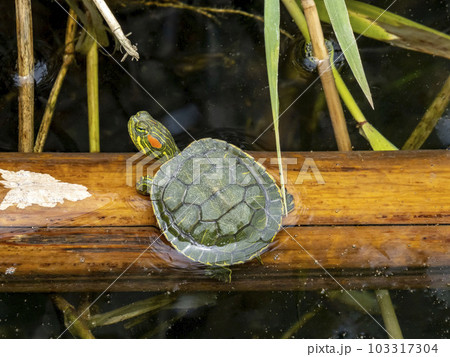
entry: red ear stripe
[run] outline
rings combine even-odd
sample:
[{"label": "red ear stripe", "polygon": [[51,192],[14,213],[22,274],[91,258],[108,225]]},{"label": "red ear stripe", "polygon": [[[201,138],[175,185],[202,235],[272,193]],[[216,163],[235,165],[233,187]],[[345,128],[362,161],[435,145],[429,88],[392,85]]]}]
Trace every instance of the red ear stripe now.
[{"label": "red ear stripe", "polygon": [[149,142],[151,146],[158,149],[162,147],[162,144],[158,141],[159,140],[153,137],[149,134],[147,137]]}]

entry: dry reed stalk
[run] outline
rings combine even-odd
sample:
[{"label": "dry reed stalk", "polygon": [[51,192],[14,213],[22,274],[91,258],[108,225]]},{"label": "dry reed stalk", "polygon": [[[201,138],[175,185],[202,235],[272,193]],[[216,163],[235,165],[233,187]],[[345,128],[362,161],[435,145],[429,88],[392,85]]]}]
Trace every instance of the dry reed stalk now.
[{"label": "dry reed stalk", "polygon": [[34,152],[42,152],[44,147],[54,112],[59,94],[68,69],[74,58],[74,54],[75,50],[74,45],[74,40],[77,26],[76,21],[76,14],[71,8],[70,10],[67,23],[65,39],[65,48],[63,58],[63,62],[50,94],[39,130],[34,147]]},{"label": "dry reed stalk", "polygon": [[98,43],[94,40],[91,45],[86,56],[87,70],[86,68],[87,80],[88,113],[89,137],[89,146],[90,152],[100,152],[99,131],[99,104],[98,81]]},{"label": "dry reed stalk", "polygon": [[103,17],[107,23],[115,37],[116,37],[126,52],[121,61],[122,63],[129,54],[132,59],[139,60],[139,54],[137,50],[137,46],[132,44],[130,40],[126,36],[123,31],[119,23],[114,16],[112,12],[104,0],[92,0]]},{"label": "dry reed stalk", "polygon": [[34,132],[34,64],[33,41],[32,18],[31,0],[15,0],[16,14],[16,26],[18,54],[18,70],[19,92],[18,106],[19,124],[19,145],[18,150],[21,152],[33,152]]},{"label": "dry reed stalk", "polygon": [[322,30],[316,6],[314,0],[301,0],[311,39],[314,55],[318,61],[318,70],[324,91],[339,151],[351,151],[352,149],[343,111],[339,96],[333,76],[328,51],[326,47]]},{"label": "dry reed stalk", "polygon": [[[339,151],[351,151],[352,149],[343,111],[336,85],[334,79],[327,49],[325,45],[323,34],[316,6],[314,0],[300,0],[303,7],[311,39],[314,55],[319,60],[318,68],[331,118],[335,135],[337,142]],[[375,292],[380,306],[388,335],[392,338],[402,338],[402,334],[388,290],[376,290]]]},{"label": "dry reed stalk", "polygon": [[429,136],[433,130],[449,103],[450,99],[450,77],[449,75],[442,88],[410,136],[402,148],[402,150],[416,150],[420,148]]}]

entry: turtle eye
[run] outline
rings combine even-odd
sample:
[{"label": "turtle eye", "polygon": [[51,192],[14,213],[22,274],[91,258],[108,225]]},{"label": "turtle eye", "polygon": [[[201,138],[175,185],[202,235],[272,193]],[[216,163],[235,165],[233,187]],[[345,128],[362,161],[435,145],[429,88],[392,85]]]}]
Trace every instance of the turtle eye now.
[{"label": "turtle eye", "polygon": [[146,127],[140,124],[139,124],[136,126],[136,130],[139,132],[143,133],[147,130]]}]

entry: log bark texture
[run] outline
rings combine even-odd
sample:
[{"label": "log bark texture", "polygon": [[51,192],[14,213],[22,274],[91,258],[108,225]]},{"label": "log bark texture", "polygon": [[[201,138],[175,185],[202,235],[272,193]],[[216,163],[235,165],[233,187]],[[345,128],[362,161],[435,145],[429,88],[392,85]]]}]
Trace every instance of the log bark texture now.
[{"label": "log bark texture", "polygon": [[[142,163],[139,157],[128,154],[32,154],[0,153],[0,169],[13,171],[24,170],[49,174],[62,181],[86,186],[92,196],[77,202],[66,201],[53,208],[45,208],[35,205],[22,209],[10,207],[0,212],[0,291],[100,291],[107,288],[116,291],[165,290],[270,290],[329,289],[449,287],[450,197],[450,153],[446,151],[410,151],[406,152],[348,152],[284,153],[287,163],[287,189],[294,195],[296,208],[283,222],[284,227],[262,257],[263,264],[253,261],[233,267],[232,283],[224,284],[206,277],[202,266],[185,258],[168,244],[157,227],[149,199],[137,194],[133,186]],[[277,165],[274,153],[252,153],[277,178]],[[0,203],[8,192],[0,183]]]}]

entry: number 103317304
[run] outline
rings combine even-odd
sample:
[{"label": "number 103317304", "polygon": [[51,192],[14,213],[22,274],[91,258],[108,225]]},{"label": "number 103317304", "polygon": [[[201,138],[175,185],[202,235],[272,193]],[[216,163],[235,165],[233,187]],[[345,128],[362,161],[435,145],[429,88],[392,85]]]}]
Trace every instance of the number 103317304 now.
[{"label": "number 103317304", "polygon": [[374,343],[369,343],[368,345],[369,349],[368,353],[372,353],[376,354],[383,353],[389,353],[396,354],[394,353],[405,354],[438,354],[438,348],[437,344],[432,344],[410,343],[386,344]]}]

